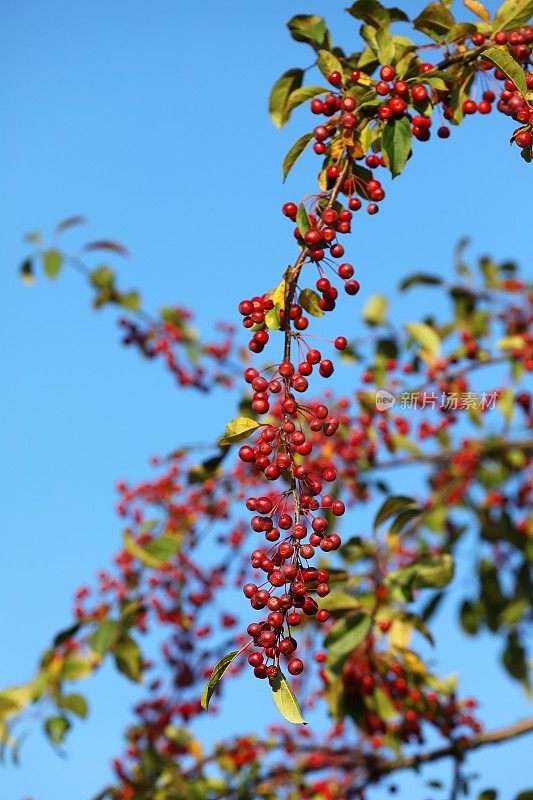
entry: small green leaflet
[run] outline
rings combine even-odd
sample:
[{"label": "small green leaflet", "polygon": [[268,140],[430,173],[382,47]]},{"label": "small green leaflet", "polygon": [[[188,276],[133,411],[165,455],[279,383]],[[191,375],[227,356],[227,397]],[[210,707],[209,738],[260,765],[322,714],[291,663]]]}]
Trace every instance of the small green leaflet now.
[{"label": "small green leaflet", "polygon": [[226,426],[224,435],[218,442],[220,446],[228,446],[247,438],[255,430],[259,427],[259,423],[253,419],[245,417],[237,417],[229,422]]},{"label": "small green leaflet", "polygon": [[517,87],[521,94],[525,96],[528,91],[524,72],[519,64],[510,54],[507,47],[502,47],[496,46],[483,51],[482,57],[490,61],[498,67]]},{"label": "small green leaflet", "polygon": [[306,724],[302,716],[298,702],[285,676],[279,668],[278,673],[274,679],[270,679],[270,684],[272,691],[272,697],[278,709],[284,718],[289,722],[295,724]]},{"label": "small green leaflet", "polygon": [[317,63],[320,70],[326,79],[332,72],[338,71],[343,75],[343,68],[341,63],[337,57],[332,53],[326,50],[319,50]]},{"label": "small green leaflet", "polygon": [[392,119],[386,122],[383,128],[382,135],[382,146],[393,178],[399,175],[403,170],[407,161],[411,148],[411,142],[412,136],[410,123],[406,116],[399,119]]},{"label": "small green leaflet", "polygon": [[92,271],[91,270],[89,277],[92,284],[97,288],[103,290],[110,290],[113,288],[114,280],[114,272],[108,266],[102,266]]},{"label": "small green leaflet", "polygon": [[210,679],[203,691],[201,698],[201,706],[206,710],[208,709],[210,701],[220,681],[233,661],[243,650],[239,650],[237,651],[233,651],[226,655],[218,662],[214,668]]},{"label": "small green leaflet", "polygon": [[321,317],[324,315],[324,311],[320,308],[319,301],[320,299],[318,295],[314,290],[308,288],[301,291],[299,297],[299,303],[302,307],[305,310],[312,316],[317,317]]},{"label": "small green leaflet", "polygon": [[421,348],[433,356],[438,356],[440,352],[441,342],[440,338],[435,329],[424,323],[413,322],[409,323],[404,326],[407,331],[410,335]]},{"label": "small green leaflet", "polygon": [[46,275],[50,278],[54,278],[58,275],[63,263],[63,257],[61,252],[55,249],[51,249],[46,251],[42,254],[43,268]]},{"label": "small green leaflet", "polygon": [[44,722],[44,729],[48,737],[53,744],[58,745],[62,743],[65,735],[70,728],[70,724],[67,718],[63,716],[55,716],[47,718]]},{"label": "small green leaflet", "polygon": [[313,133],[308,133],[299,138],[292,146],[287,153],[284,159],[282,168],[283,174],[283,180],[285,181],[291,169],[308,144],[313,138]]},{"label": "small green leaflet", "polygon": [[58,697],[57,704],[59,708],[70,711],[81,718],[86,718],[88,711],[88,705],[86,699],[82,694],[72,694],[66,695]]}]

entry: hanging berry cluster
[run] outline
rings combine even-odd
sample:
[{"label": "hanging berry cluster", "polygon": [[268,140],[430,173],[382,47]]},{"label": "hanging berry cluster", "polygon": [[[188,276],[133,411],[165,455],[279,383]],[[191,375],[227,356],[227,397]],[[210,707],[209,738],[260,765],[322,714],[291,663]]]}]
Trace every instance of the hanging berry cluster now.
[{"label": "hanging berry cluster", "polygon": [[[307,615],[322,623],[329,618],[328,610],[319,607],[316,599],[329,594],[328,572],[313,565],[317,549],[329,553],[342,544],[333,522],[346,508],[324,485],[337,479],[334,463],[318,464],[312,456],[314,431],[334,437],[340,421],[324,404],[302,399],[309,386],[308,379],[315,369],[324,379],[333,375],[334,362],[306,343],[305,334],[310,318],[334,310],[338,295],[338,279],[348,295],[356,295],[359,289],[352,264],[342,261],[346,251],[340,239],[350,232],[354,216],[365,200],[367,213],[375,215],[386,192],[373,171],[386,167],[394,177],[401,172],[410,156],[413,139],[429,141],[434,112],[442,117],[437,136],[447,139],[451,130],[445,123],[459,124],[466,115],[489,113],[498,95],[497,109],[525,125],[512,135],[526,160],[530,160],[532,109],[528,97],[533,77],[527,73],[533,41],[533,27],[488,31],[486,23],[462,27],[462,34],[443,42],[428,8],[414,22],[414,27],[435,39],[443,57],[437,64],[421,60],[418,55],[419,47],[389,33],[391,22],[408,20],[404,13],[378,5],[382,16],[379,44],[369,45],[374,54],[345,56],[339,48],[333,49],[327,29],[316,30],[316,18],[297,17],[288,24],[295,38],[311,45],[317,53],[317,66],[333,89],[301,86],[304,71],[291,70],[279,79],[269,100],[272,117],[279,126],[285,123],[294,107],[309,99],[311,113],[326,119],[298,140],[286,156],[283,167],[285,177],[311,140],[314,152],[324,159],[319,178],[319,192],[300,204],[286,202],[281,212],[297,225],[293,232],[301,251],[294,265],[288,267],[278,288],[239,303],[243,326],[252,333],[248,346],[252,353],[261,354],[275,330],[283,333],[283,352],[279,362],[262,370],[248,366],[243,376],[253,391],[251,407],[259,419],[276,411],[277,417],[260,422],[240,417],[229,424],[221,444],[232,444],[260,427],[255,443],[241,445],[238,458],[270,482],[280,481],[280,489],[247,498],[246,507],[252,514],[251,529],[266,538],[267,546],[253,550],[250,563],[262,578],[243,587],[253,609],[264,612],[263,619],[247,626],[253,648],[247,658],[257,678],[280,679],[280,659],[288,659],[287,670],[297,676],[305,669],[293,632]],[[369,42],[368,27],[376,22],[362,4],[355,3],[348,12],[365,23],[360,34]],[[301,288],[301,276],[311,268],[316,269],[315,289]],[[345,350],[347,341],[342,335],[334,341],[334,349]],[[479,102],[475,99],[477,90],[483,93]]]}]

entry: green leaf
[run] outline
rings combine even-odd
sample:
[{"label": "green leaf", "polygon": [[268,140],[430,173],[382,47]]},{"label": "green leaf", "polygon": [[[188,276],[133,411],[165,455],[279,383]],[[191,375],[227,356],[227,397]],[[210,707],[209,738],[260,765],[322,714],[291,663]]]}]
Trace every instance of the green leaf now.
[{"label": "green leaf", "polygon": [[117,642],[114,648],[114,656],[117,669],[123,674],[135,682],[141,682],[143,660],[141,651],[138,645],[132,637],[127,634],[123,634]]},{"label": "green leaf", "polygon": [[389,530],[390,535],[399,534],[409,522],[418,517],[423,513],[423,509],[419,507],[410,507],[399,513]]},{"label": "green leaf", "polygon": [[141,545],[136,542],[129,532],[125,531],[123,541],[124,549],[139,561],[147,566],[158,569],[162,562],[156,557],[150,554],[146,545]]},{"label": "green leaf", "polygon": [[395,515],[408,509],[412,509],[419,508],[413,498],[405,496],[393,496],[386,499],[376,514],[373,525],[374,529],[376,529],[385,521]]},{"label": "green leaf", "polygon": [[303,70],[294,68],[287,71],[277,80],[272,89],[269,100],[269,110],[270,116],[276,127],[281,128],[286,123],[290,116],[290,112],[287,108],[287,104],[290,94],[301,86],[304,73]]},{"label": "green leaf", "polygon": [[454,571],[454,565],[453,558],[448,554],[443,554],[439,555],[430,555],[422,556],[417,562],[402,570],[403,576],[412,588],[442,588],[450,583],[453,577]]},{"label": "green leaf", "polygon": [[319,50],[318,53],[317,65],[322,74],[327,78],[331,72],[337,71],[343,74],[343,68],[342,64],[334,54],[326,50]]},{"label": "green leaf", "polygon": [[338,662],[348,655],[365,639],[369,632],[371,627],[371,619],[369,615],[362,611],[349,616],[344,616],[335,623],[326,637],[324,643],[332,662]]},{"label": "green leaf", "polygon": [[409,323],[404,326],[407,331],[414,340],[427,352],[431,355],[436,357],[440,354],[441,341],[439,336],[435,329],[424,323],[412,322],[414,323]]},{"label": "green leaf", "polygon": [[298,300],[303,309],[307,311],[312,317],[321,317],[324,315],[324,311],[320,308],[319,301],[320,299],[317,293],[313,289],[306,288],[300,292],[299,298]]},{"label": "green leaf", "polygon": [[268,329],[273,330],[280,330],[281,326],[280,306],[276,303],[273,308],[267,311],[265,315],[265,324]]},{"label": "green leaf", "polygon": [[418,30],[424,33],[434,40],[439,42],[449,34],[455,23],[455,19],[450,11],[443,3],[435,2],[428,5],[413,21],[413,26]]},{"label": "green leaf", "polygon": [[497,798],[497,794],[496,790],[492,789],[486,789],[479,794],[477,800],[496,800]]},{"label": "green leaf", "polygon": [[288,23],[287,26],[293,38],[297,41],[307,43],[316,48],[324,44],[328,37],[328,33],[325,21],[322,17],[315,15],[307,15],[302,14],[294,16]]},{"label": "green leaf", "polygon": [[107,619],[101,622],[89,638],[89,643],[93,650],[102,655],[114,645],[120,634],[120,625],[118,621],[111,619]]},{"label": "green leaf", "polygon": [[381,26],[376,32],[376,41],[378,56],[381,64],[389,64],[394,60],[395,52],[395,48],[393,39],[387,27]]},{"label": "green leaf", "polygon": [[296,220],[297,225],[302,236],[311,228],[311,224],[309,220],[307,212],[303,203],[300,203],[298,207],[297,213]]},{"label": "green leaf", "polygon": [[528,90],[524,71],[517,61],[511,55],[507,47],[495,46],[483,51],[483,59],[487,59],[497,66],[517,87],[521,94],[525,96]]},{"label": "green leaf", "polygon": [[84,696],[80,694],[71,694],[67,695],[61,696],[57,699],[57,704],[59,708],[70,711],[81,718],[85,718],[88,713],[88,704]]},{"label": "green leaf", "polygon": [[302,716],[298,702],[285,676],[279,668],[277,676],[269,681],[272,691],[272,696],[276,706],[284,718],[289,722],[295,724],[306,724]]},{"label": "green leaf", "polygon": [[376,0],[358,0],[346,9],[348,13],[357,19],[362,20],[378,29],[382,26],[386,26],[391,22],[401,21],[405,22],[409,21],[407,15],[400,9],[394,7],[390,8],[385,8],[381,3]]},{"label": "green leaf", "polygon": [[201,698],[201,704],[204,709],[207,710],[211,699],[220,681],[231,664],[241,651],[233,651],[226,655],[215,665],[208,683],[204,689]]},{"label": "green leaf", "polygon": [[229,422],[226,426],[224,435],[218,442],[220,446],[228,446],[244,439],[248,438],[250,434],[260,426],[256,420],[245,417],[237,417]]},{"label": "green leaf", "polygon": [[393,704],[390,698],[381,687],[377,686],[374,690],[372,698],[374,702],[373,703],[375,710],[379,717],[384,720],[390,720],[398,716],[398,713]]},{"label": "green leaf", "polygon": [[462,604],[459,612],[461,626],[465,633],[472,635],[476,634],[483,617],[483,610],[480,603],[474,603],[466,599]]},{"label": "green leaf", "polygon": [[319,607],[333,612],[343,610],[350,610],[358,608],[361,604],[359,600],[346,592],[338,591],[334,591],[325,597],[320,599]]},{"label": "green leaf", "polygon": [[318,86],[304,86],[293,91],[288,98],[286,109],[289,112],[304,102],[319,95],[329,92],[329,89]]},{"label": "green leaf", "polygon": [[28,704],[32,698],[33,693],[31,684],[26,684],[7,688],[0,693],[0,718],[6,717],[21,710],[24,706]]},{"label": "green leaf", "polygon": [[97,289],[109,291],[113,288],[114,280],[114,274],[113,270],[106,266],[102,266],[90,272],[90,281]]},{"label": "green leaf", "polygon": [[144,551],[157,560],[161,566],[165,563],[180,550],[181,543],[180,539],[174,535],[170,535],[164,534],[143,545]]},{"label": "green leaf", "polygon": [[503,390],[501,397],[497,400],[497,406],[507,422],[510,423],[512,420],[514,412],[514,392],[512,388],[508,387]]},{"label": "green leaf", "polygon": [[63,263],[63,256],[61,252],[56,249],[52,249],[45,251],[42,255],[44,273],[50,278],[55,278],[60,271]]},{"label": "green leaf", "polygon": [[399,285],[399,290],[403,292],[415,285],[442,285],[443,281],[440,277],[425,273],[416,273],[405,278]]},{"label": "green leaf", "polygon": [[121,293],[118,296],[118,303],[123,307],[133,312],[139,310],[141,302],[140,294],[136,291],[129,291],[131,292]]},{"label": "green leaf", "polygon": [[522,792],[520,792],[520,794],[516,796],[515,800],[533,800],[533,789],[529,789],[531,790],[526,790]]},{"label": "green leaf", "polygon": [[75,655],[74,653],[70,653],[65,658],[61,672],[61,678],[64,680],[76,680],[85,677],[93,672],[94,666],[93,662],[88,658]]},{"label": "green leaf", "polygon": [[227,448],[224,448],[216,455],[192,467],[188,473],[188,483],[190,484],[203,483],[204,481],[217,476],[221,473],[221,464],[229,452]]},{"label": "green leaf", "polygon": [[65,735],[71,726],[67,718],[63,716],[54,716],[47,718],[44,722],[44,729],[46,734],[53,744],[58,745],[62,743]]},{"label": "green leaf", "polygon": [[412,135],[409,121],[406,116],[399,119],[392,119],[386,122],[382,131],[382,145],[383,151],[393,178],[400,174],[404,168],[411,150],[411,143]]},{"label": "green leaf", "polygon": [[363,309],[362,314],[364,320],[368,325],[375,326],[382,324],[388,308],[388,300],[386,296],[381,294],[377,294],[370,297],[367,301]]},{"label": "green leaf", "polygon": [[283,179],[285,181],[290,171],[299,157],[305,149],[309,142],[313,139],[313,133],[309,133],[303,135],[294,143],[285,156],[282,167]]},{"label": "green leaf", "polygon": [[505,0],[496,13],[494,18],[493,27],[494,32],[516,28],[521,26],[527,24],[533,15],[533,0]]}]

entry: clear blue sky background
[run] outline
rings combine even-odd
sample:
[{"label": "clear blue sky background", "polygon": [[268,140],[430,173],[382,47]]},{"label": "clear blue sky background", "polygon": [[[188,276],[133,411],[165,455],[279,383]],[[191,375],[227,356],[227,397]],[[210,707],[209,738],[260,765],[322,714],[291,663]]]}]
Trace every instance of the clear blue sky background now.
[{"label": "clear blue sky background", "polygon": [[[275,131],[265,112],[271,82],[286,68],[310,63],[310,50],[290,40],[283,26],[293,13],[323,12],[340,44],[355,44],[356,24],[341,11],[342,3],[284,1],[269,3],[157,0],[91,0],[3,0],[0,4],[0,175],[1,340],[4,381],[1,404],[3,546],[0,568],[0,600],[3,655],[0,664],[1,686],[28,677],[53,632],[69,620],[71,592],[107,562],[119,543],[120,523],[113,513],[115,480],[145,477],[148,456],[194,438],[214,439],[233,410],[231,397],[179,394],[167,374],[120,347],[113,312],[92,313],[87,289],[77,275],[62,275],[53,286],[44,279],[30,289],[19,282],[16,267],[26,252],[20,236],[33,227],[48,233],[59,219],[80,212],[90,219],[87,237],[114,237],[128,246],[134,256],[121,266],[122,284],[142,287],[148,309],[173,301],[199,309],[199,322],[208,328],[214,317],[230,318],[239,298],[273,286],[294,251],[291,230],[278,213],[282,202],[312,190],[316,163],[310,155],[298,165],[286,188],[280,182],[280,162],[287,149],[308,123],[302,110],[282,133]],[[363,285],[362,298],[391,285],[409,270],[449,271],[453,244],[463,234],[471,235],[474,251],[525,260],[530,257],[530,170],[508,145],[512,125],[504,119],[469,119],[448,141],[419,146],[404,176],[396,182],[378,217],[360,216],[349,246]],[[35,730],[25,746],[21,766],[0,771],[1,800],[86,800],[106,782],[110,756],[121,750],[120,733],[136,691],[105,669],[87,686],[92,707],[90,719],[70,734],[66,759],[60,760]],[[453,670],[460,650],[465,691],[482,696],[488,725],[506,722],[525,712],[523,695],[501,675],[491,640],[472,643],[452,631],[450,618],[441,621],[440,669]],[[472,763],[485,775],[481,785],[502,784],[504,799],[528,785],[528,742],[479,754]],[[257,729],[272,716],[271,700],[253,685],[258,721],[248,719],[249,698],[240,686],[227,687],[223,716],[199,723],[199,731],[209,739],[233,730]],[[343,303],[336,330],[350,336],[358,334],[358,301]],[[420,300],[408,300],[401,313],[413,318],[420,312]],[[414,16],[423,3],[407,2],[407,10]],[[403,780],[412,793],[412,779]]]}]

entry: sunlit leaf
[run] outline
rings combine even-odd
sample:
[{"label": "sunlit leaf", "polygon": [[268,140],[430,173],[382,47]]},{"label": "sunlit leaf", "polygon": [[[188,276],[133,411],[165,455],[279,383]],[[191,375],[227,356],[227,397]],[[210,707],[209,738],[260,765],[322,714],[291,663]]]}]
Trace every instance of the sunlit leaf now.
[{"label": "sunlit leaf", "polygon": [[207,684],[204,689],[201,698],[201,704],[204,709],[207,710],[211,699],[220,681],[231,664],[241,651],[233,651],[226,655],[215,665],[208,683]]},{"label": "sunlit leaf", "polygon": [[306,724],[302,716],[298,702],[286,678],[279,668],[278,673],[276,677],[270,680],[270,684],[274,701],[279,711],[286,720],[294,724]]},{"label": "sunlit leaf", "polygon": [[260,426],[256,420],[245,417],[237,417],[226,424],[224,435],[219,441],[219,446],[227,446],[235,443],[247,438],[255,430]]}]

